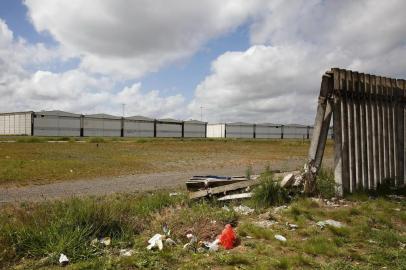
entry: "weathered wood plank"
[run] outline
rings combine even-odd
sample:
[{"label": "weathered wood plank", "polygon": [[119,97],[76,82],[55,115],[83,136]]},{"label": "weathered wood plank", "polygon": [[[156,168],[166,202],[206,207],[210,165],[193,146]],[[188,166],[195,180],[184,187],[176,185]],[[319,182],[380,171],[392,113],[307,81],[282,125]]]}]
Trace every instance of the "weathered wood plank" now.
[{"label": "weathered wood plank", "polygon": [[[405,165],[405,157],[404,159],[405,151],[404,147],[405,139],[405,134],[404,130],[405,126],[405,119],[404,115],[405,113],[404,106],[406,105],[398,101],[397,106],[397,123],[396,121],[398,135],[396,144],[398,145],[397,168],[397,175],[396,184],[399,186],[405,184],[405,175],[404,177],[405,169],[404,171]],[[405,97],[406,84],[405,80],[397,80],[398,94],[399,99]]]},{"label": "weathered wood plank", "polygon": [[195,199],[208,196],[209,195],[224,193],[228,192],[226,191],[231,191],[246,188],[252,186],[258,185],[260,182],[259,178],[255,180],[252,180],[226,185],[218,187],[211,188],[204,190],[189,193],[189,198],[191,199]]},{"label": "weathered wood plank", "polygon": [[[363,185],[362,178],[362,162],[361,133],[361,124],[360,120],[361,108],[360,101],[357,97],[354,100],[354,124],[355,154],[355,161],[356,189],[362,189]],[[354,92],[355,96],[360,96],[360,85],[359,76],[358,72],[353,72],[353,78]]]},{"label": "weathered wood plank", "polygon": [[[383,129],[383,145],[384,151],[383,155],[384,165],[384,170],[383,179],[388,178],[389,176],[389,156],[388,149],[389,151],[388,138],[388,127],[387,106],[387,102],[388,101],[384,100],[382,105]],[[387,78],[383,77],[382,80],[382,87],[383,95],[387,96]]]},{"label": "weathered wood plank", "polygon": [[348,135],[348,162],[349,170],[348,174],[349,178],[349,190],[352,194],[356,189],[356,172],[355,149],[355,137],[354,128],[355,130],[354,121],[354,92],[352,74],[351,70],[346,70],[346,78],[347,100],[347,113],[348,113],[347,117],[348,127],[347,131]]},{"label": "weathered wood plank", "polygon": [[[378,183],[381,183],[384,178],[384,147],[383,128],[384,130],[383,121],[383,100],[379,99],[377,102],[378,118],[378,142],[379,148],[378,146],[379,152],[379,179]],[[382,78],[380,75],[378,78],[377,76],[377,92],[379,95],[383,95]]]},{"label": "weathered wood plank", "polygon": [[389,178],[394,179],[395,175],[395,169],[394,165],[395,161],[395,157],[394,136],[394,127],[393,123],[394,119],[394,111],[393,94],[392,79],[388,79],[388,83],[389,91],[388,96],[389,94],[388,107],[388,119],[389,124],[388,128],[389,134],[389,161],[390,159],[389,168]]},{"label": "weathered wood plank", "polygon": [[[373,117],[372,112],[372,98],[369,94],[369,98],[366,102],[366,112],[367,134],[367,138],[366,142],[367,146],[367,157],[368,183],[368,187],[366,188],[370,189],[374,187],[374,179],[373,158],[373,132],[372,121]],[[371,92],[371,83],[370,75],[366,73],[365,78],[365,91],[370,94]]]},{"label": "weathered wood plank", "polygon": [[[373,154],[372,152],[373,158],[372,156],[373,162],[373,168],[374,180],[372,188],[376,188],[378,184],[379,180],[379,156],[378,133],[377,107],[377,101],[378,100],[374,99],[371,105],[372,109],[372,138]],[[376,76],[372,75],[371,77],[370,75],[371,93],[373,94],[377,94]]]},{"label": "weathered wood plank", "polygon": [[343,179],[342,170],[343,172],[342,163],[342,105],[340,87],[340,70],[336,68],[331,70],[334,74],[333,79],[334,79],[333,83],[334,89],[335,95],[334,93],[333,114],[333,121],[334,143],[334,174],[337,190],[336,189],[337,194],[341,196],[344,192],[343,183]]},{"label": "weathered wood plank", "polygon": [[362,175],[362,179],[363,187],[364,189],[368,189],[368,183],[369,179],[368,172],[368,155],[367,138],[368,140],[367,133],[367,100],[365,100],[366,89],[365,88],[366,84],[365,83],[365,74],[361,73],[360,76],[360,88],[362,100],[360,101],[361,103],[361,138],[362,143],[361,144],[361,149],[362,169],[361,167]]}]

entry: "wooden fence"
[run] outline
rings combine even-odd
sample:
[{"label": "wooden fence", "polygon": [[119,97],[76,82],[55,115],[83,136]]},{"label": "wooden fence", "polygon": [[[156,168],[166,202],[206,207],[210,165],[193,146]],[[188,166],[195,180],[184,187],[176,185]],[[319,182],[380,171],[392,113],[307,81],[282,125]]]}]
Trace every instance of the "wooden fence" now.
[{"label": "wooden fence", "polygon": [[404,176],[405,170],[404,155],[405,151],[404,146],[405,134],[404,129],[406,97],[406,81],[350,71],[336,68],[323,74],[313,136],[309,152],[309,161],[310,171],[316,174],[321,165],[329,124],[333,116],[334,140],[335,144],[334,173],[338,195],[364,189],[375,189],[381,184],[388,181],[397,186],[404,184]]}]

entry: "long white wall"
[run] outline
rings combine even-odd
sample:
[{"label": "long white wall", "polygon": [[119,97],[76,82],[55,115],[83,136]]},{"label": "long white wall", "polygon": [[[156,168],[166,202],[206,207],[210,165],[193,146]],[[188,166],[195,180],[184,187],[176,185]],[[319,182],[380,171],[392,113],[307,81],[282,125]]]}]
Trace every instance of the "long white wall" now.
[{"label": "long white wall", "polygon": [[69,116],[47,115],[36,114],[34,117],[34,135],[37,136],[80,136],[80,116],[74,117]]},{"label": "long white wall", "polygon": [[20,112],[22,113],[4,114],[0,114],[0,135],[31,135],[31,118],[32,112]]},{"label": "long white wall", "polygon": [[124,120],[124,137],[154,137],[154,122],[138,121],[128,120]]}]

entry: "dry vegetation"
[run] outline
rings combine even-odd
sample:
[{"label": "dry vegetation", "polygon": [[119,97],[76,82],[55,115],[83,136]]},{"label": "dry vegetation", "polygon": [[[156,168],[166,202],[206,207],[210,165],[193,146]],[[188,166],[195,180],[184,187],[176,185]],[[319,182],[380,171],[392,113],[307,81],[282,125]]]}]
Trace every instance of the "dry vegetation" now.
[{"label": "dry vegetation", "polygon": [[[151,173],[192,171],[228,168],[245,168],[250,164],[262,168],[268,164],[274,168],[283,170],[294,169],[303,164],[307,154],[309,142],[300,140],[258,140],[204,139],[147,139],[87,138],[83,143],[71,138],[62,138],[62,142],[51,143],[47,141],[61,140],[61,138],[13,137],[2,137],[0,141],[11,140],[17,140],[13,143],[0,143],[0,186],[39,184],[67,180],[136,174]],[[331,143],[328,143],[326,157],[328,161],[332,151]]]}]

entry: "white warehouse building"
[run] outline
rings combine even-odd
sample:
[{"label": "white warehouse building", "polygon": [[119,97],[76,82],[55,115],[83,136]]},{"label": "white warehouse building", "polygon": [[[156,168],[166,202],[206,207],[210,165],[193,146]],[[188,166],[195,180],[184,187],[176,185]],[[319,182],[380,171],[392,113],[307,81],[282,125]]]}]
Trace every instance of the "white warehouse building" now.
[{"label": "white warehouse building", "polygon": [[55,110],[53,111],[45,111],[35,112],[33,116],[33,136],[81,136],[81,115],[62,111]]},{"label": "white warehouse building", "polygon": [[0,135],[32,135],[33,128],[32,127],[32,123],[33,111],[27,112],[4,113],[0,113]]},{"label": "white warehouse building", "polygon": [[84,115],[83,120],[83,136],[97,136],[114,137],[118,137],[122,136],[122,118],[116,116],[105,114],[92,114],[90,115]]},{"label": "white warehouse building", "polygon": [[205,122],[194,120],[183,121],[183,136],[189,138],[205,138],[206,136],[207,130],[206,132],[207,123]]}]

